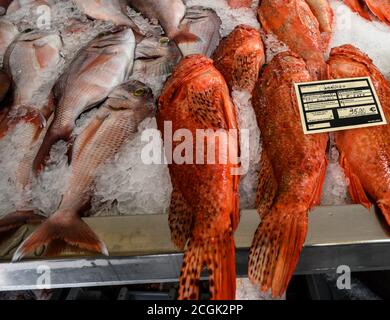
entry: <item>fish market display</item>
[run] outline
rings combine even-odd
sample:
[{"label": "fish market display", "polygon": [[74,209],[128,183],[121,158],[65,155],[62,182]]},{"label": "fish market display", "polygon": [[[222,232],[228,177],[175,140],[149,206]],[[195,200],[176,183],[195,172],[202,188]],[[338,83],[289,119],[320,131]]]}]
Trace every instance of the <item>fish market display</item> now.
[{"label": "fish market display", "polygon": [[236,89],[252,91],[258,78],[260,70],[265,61],[265,56],[263,43],[259,32],[255,29],[244,25],[240,25],[226,38],[222,40],[218,48],[214,53],[213,58],[216,68],[222,73],[228,84],[231,90]]},{"label": "fish market display", "polygon": [[18,160],[14,180],[19,198],[19,202],[15,204],[16,212],[8,214],[0,220],[0,234],[17,228],[26,223],[39,221],[43,218],[34,210],[29,209],[30,204],[27,195],[33,172],[32,165],[47,127],[46,123],[53,111],[51,96],[51,91],[56,79],[56,70],[61,61],[60,51],[63,43],[57,33],[37,33],[24,34],[13,43],[8,51],[5,62],[6,67],[13,79],[13,102],[8,113],[2,120],[0,127],[2,136],[17,133],[20,139],[18,149],[22,155]]},{"label": "fish market display", "polygon": [[0,65],[3,60],[4,55],[6,51],[10,44],[11,44],[18,34],[18,30],[16,26],[9,22],[5,20],[0,20]]},{"label": "fish market display", "polygon": [[5,69],[12,78],[13,86],[13,102],[10,110],[7,116],[0,124],[0,137],[4,137],[10,129],[16,125],[19,121],[35,122],[37,126],[42,128],[46,126],[45,116],[43,116],[47,111],[48,99],[58,75],[56,71],[62,60],[60,53],[62,46],[61,38],[58,34],[47,32],[30,32],[32,33],[23,34],[13,43],[7,51],[5,59]]},{"label": "fish market display", "polygon": [[[239,212],[238,184],[239,176],[232,176],[232,170],[235,166],[229,159],[224,165],[221,158],[214,163],[206,162],[206,153],[201,156],[207,165],[186,163],[178,165],[173,158],[173,162],[169,167],[174,190],[172,196],[169,218],[172,240],[178,248],[184,249],[187,243],[180,281],[179,299],[199,299],[199,282],[201,273],[204,266],[208,268],[210,283],[210,290],[212,299],[233,299],[235,295],[235,252],[233,234],[238,222]],[[236,118],[233,104],[230,98],[228,88],[225,81],[213,65],[213,61],[202,55],[192,55],[183,59],[175,70],[173,76],[167,83],[159,100],[158,117],[158,126],[163,133],[166,122],[171,123],[173,131],[184,128],[188,130],[195,136],[197,129],[226,130],[237,129]],[[207,140],[208,149],[216,150],[216,155],[223,147],[232,156],[238,155],[237,143],[224,144],[221,138],[218,143]],[[166,149],[167,157],[172,158],[171,150]],[[173,141],[173,148],[177,148],[180,142]]]},{"label": "fish market display", "polygon": [[96,174],[101,167],[117,154],[125,142],[134,138],[138,130],[138,125],[147,117],[151,116],[153,111],[153,97],[150,89],[139,82],[131,81],[118,87],[112,92],[85,129],[77,138],[73,147],[71,163],[71,175],[64,192],[60,206],[57,211],[52,215],[29,237],[24,241],[15,253],[13,259],[18,260],[43,244],[47,245],[47,254],[57,254],[63,250],[66,244],[86,250],[108,254],[106,247],[81,218],[88,207],[93,191],[93,187]]},{"label": "fish market display", "polygon": [[200,40],[197,36],[185,30],[180,30],[179,26],[184,17],[186,12],[186,8],[182,1],[183,0],[127,0],[128,3],[131,7],[140,12],[146,17],[150,19],[157,19],[164,30],[168,38],[175,41],[177,44],[185,42],[194,42]]},{"label": "fish market display", "polygon": [[198,37],[200,41],[178,43],[179,48],[184,55],[197,54],[202,54],[210,57],[220,42],[220,31],[221,21],[217,14],[213,10],[200,7],[191,7],[187,9],[186,14],[180,25],[182,29],[188,28],[187,30]]},{"label": "fish market display", "polygon": [[[335,133],[335,137],[336,145],[340,152],[340,162],[346,175],[350,181],[349,191],[353,201],[361,204],[369,208],[371,204],[369,197],[377,204],[384,216],[390,226],[390,181],[389,177],[390,139],[390,130],[389,125],[351,130],[341,131]],[[329,61],[330,69],[332,78],[348,78],[369,76],[372,80],[383,108],[387,122],[390,118],[390,85],[375,66],[370,58],[356,48],[350,45],[346,45],[332,49]]]},{"label": "fish market display", "polygon": [[[321,6],[315,5],[316,10],[314,13],[308,4],[305,0],[262,0],[258,12],[260,22],[265,31],[276,35],[278,39],[285,43],[294,52],[300,55],[306,62],[310,72],[314,79],[327,79],[328,75],[328,68],[325,61],[324,52],[327,48],[330,36],[324,39],[321,35],[320,24],[315,14],[323,13],[321,21],[327,16],[331,18],[331,9],[326,0]],[[328,20],[327,24],[332,25]],[[314,4],[314,1],[309,2]]]},{"label": "fish market display", "polygon": [[390,2],[387,0],[343,0],[351,9],[359,14],[364,18],[368,20],[372,20],[371,19],[370,13],[375,16],[381,21],[389,25],[390,25]]},{"label": "fish market display", "polygon": [[273,296],[281,296],[286,290],[298,260],[306,235],[309,209],[315,205],[319,204],[327,163],[326,150],[328,138],[327,134],[304,135],[301,124],[297,101],[294,95],[293,83],[313,81],[304,61],[292,52],[284,52],[275,56],[271,63],[266,67],[253,92],[253,105],[257,116],[262,138],[261,173],[260,171],[257,204],[257,208],[262,220],[255,234],[250,252],[248,273],[251,280],[263,291],[272,290]]},{"label": "fish market display", "polygon": [[53,144],[60,140],[69,141],[77,118],[85,111],[95,106],[104,100],[114,87],[126,80],[132,68],[133,64],[135,45],[135,41],[133,33],[130,29],[118,30],[101,35],[90,43],[73,61],[67,71],[62,75],[55,88],[56,104],[54,119],[44,139],[35,161],[35,168],[39,171],[47,158]]}]

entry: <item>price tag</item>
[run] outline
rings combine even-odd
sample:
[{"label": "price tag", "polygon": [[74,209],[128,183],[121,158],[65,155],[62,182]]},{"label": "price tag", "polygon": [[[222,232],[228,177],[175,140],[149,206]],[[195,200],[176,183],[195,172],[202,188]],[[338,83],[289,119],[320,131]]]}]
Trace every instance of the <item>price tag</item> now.
[{"label": "price tag", "polygon": [[358,78],[331,80],[301,83],[296,83],[295,88],[298,101],[303,129],[305,134],[309,134],[352,129],[366,127],[383,125],[387,124],[381,105],[371,80],[369,77]]}]

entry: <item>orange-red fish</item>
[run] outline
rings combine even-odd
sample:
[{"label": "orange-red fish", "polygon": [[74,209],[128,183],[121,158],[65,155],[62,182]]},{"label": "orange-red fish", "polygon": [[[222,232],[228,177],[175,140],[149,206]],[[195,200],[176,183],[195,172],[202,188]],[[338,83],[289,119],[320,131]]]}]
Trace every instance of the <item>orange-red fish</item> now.
[{"label": "orange-red fish", "polygon": [[263,27],[267,33],[272,33],[276,35],[278,39],[288,45],[291,50],[299,55],[306,61],[309,71],[314,79],[328,79],[328,68],[324,56],[324,52],[326,45],[323,41],[320,30],[320,25],[316,17],[305,0],[262,0],[258,12],[259,19]]},{"label": "orange-red fish", "polygon": [[[376,203],[382,212],[390,226],[390,125],[342,131],[335,133],[335,141],[340,153],[340,162],[350,182],[349,188],[350,194],[354,202],[370,207],[371,203],[368,197]],[[329,62],[332,78],[345,78],[364,77],[369,76],[372,80],[385,114],[387,121],[390,121],[390,85],[375,66],[370,58],[356,48],[350,45],[346,45],[332,49]]]},{"label": "orange-red fish", "polygon": [[108,254],[107,250],[104,244],[81,218],[89,203],[93,193],[94,182],[101,168],[118,153],[124,144],[134,138],[137,133],[139,124],[146,118],[152,115],[153,107],[153,96],[151,90],[140,82],[130,81],[115,89],[109,96],[90,123],[76,139],[72,153],[70,178],[66,185],[61,203],[58,210],[52,215],[30,236],[22,243],[14,255],[13,260],[18,260],[43,244],[47,245],[47,254],[52,255],[62,251],[66,245],[86,250]]},{"label": "orange-red fish", "polygon": [[[173,154],[173,163],[169,167],[174,190],[172,195],[169,219],[173,243],[180,249],[186,248],[180,281],[179,299],[199,299],[199,282],[202,270],[206,266],[209,273],[211,299],[233,299],[235,295],[235,251],[233,233],[237,225],[239,215],[238,176],[233,175],[232,169],[237,166],[229,160],[224,163],[218,160],[214,163],[206,162],[206,153],[199,156],[205,164],[177,163]],[[193,138],[191,145],[196,151],[201,146],[195,145],[196,129],[224,130],[237,129],[236,115],[225,80],[214,66],[212,60],[203,55],[190,55],[182,60],[167,83],[159,99],[158,126],[167,140],[167,133],[163,131],[165,123],[172,123],[173,133],[180,129],[189,130]],[[207,150],[214,150],[217,155],[222,148],[234,157],[238,155],[237,139],[227,146],[223,143],[223,138],[213,142],[207,138]],[[173,141],[173,151],[181,142]],[[166,149],[167,158],[171,158],[172,154]]]},{"label": "orange-red fish", "polygon": [[251,27],[244,25],[239,25],[234,29],[230,35],[221,41],[213,56],[215,66],[223,75],[231,89],[238,89],[252,91],[259,76],[259,72],[265,61],[264,46],[259,31]]},{"label": "orange-red fish", "polygon": [[34,166],[37,171],[41,170],[50,152],[52,145],[61,140],[69,140],[78,117],[84,112],[102,102],[112,90],[126,79],[133,66],[135,43],[133,32],[129,29],[120,29],[100,35],[86,46],[75,58],[56,84],[55,88],[56,106],[54,119],[45,137],[36,159]]},{"label": "orange-red fish", "polygon": [[328,134],[305,135],[302,128],[297,101],[294,91],[294,83],[312,81],[313,77],[310,74],[304,61],[293,52],[284,52],[275,56],[271,62],[264,70],[254,90],[252,102],[261,132],[262,142],[261,168],[257,198],[257,208],[262,220],[254,236],[249,259],[249,277],[261,290],[266,291],[272,288],[272,296],[281,296],[286,290],[298,260],[306,235],[309,209],[319,203],[327,164],[326,153]]}]

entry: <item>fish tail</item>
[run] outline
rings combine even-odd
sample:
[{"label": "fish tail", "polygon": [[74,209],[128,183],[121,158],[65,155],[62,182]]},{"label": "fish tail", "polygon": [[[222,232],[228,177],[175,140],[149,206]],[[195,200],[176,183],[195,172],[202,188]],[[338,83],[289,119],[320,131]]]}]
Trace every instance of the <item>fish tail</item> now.
[{"label": "fish tail", "polygon": [[194,300],[199,299],[199,281],[203,267],[206,266],[208,270],[210,291],[212,300],[230,300],[235,299],[236,283],[235,248],[232,232],[230,231],[214,239],[196,240],[194,239],[190,240],[188,247],[185,253],[180,280],[179,295],[179,300]]},{"label": "fish tail", "polygon": [[171,40],[172,40],[177,44],[186,43],[190,43],[200,41],[200,38],[186,29],[181,31],[180,31],[173,36]]},{"label": "fish tail", "polygon": [[284,294],[295,269],[302,248],[305,240],[307,229],[307,211],[288,214],[282,214],[279,212],[269,212],[262,220],[255,234],[249,255],[249,268],[248,272],[250,280],[259,287],[263,291],[267,291],[271,288],[273,297],[279,297]]},{"label": "fish tail", "polygon": [[377,204],[388,225],[390,226],[390,206],[388,202],[388,201],[379,200]]},{"label": "fish tail", "polygon": [[19,246],[13,257],[13,261],[18,261],[28,254],[43,245],[47,245],[47,253],[50,255],[54,253],[61,253],[67,245],[75,248],[109,255],[105,245],[83,220],[79,216],[74,210],[59,210],[49,218],[34,232]]},{"label": "fish tail", "polygon": [[45,167],[47,162],[49,158],[51,149],[54,144],[61,140],[69,141],[71,136],[72,130],[67,128],[59,130],[54,128],[53,123],[48,130],[45,136],[38,152],[34,160],[33,165],[34,170],[37,174]]}]

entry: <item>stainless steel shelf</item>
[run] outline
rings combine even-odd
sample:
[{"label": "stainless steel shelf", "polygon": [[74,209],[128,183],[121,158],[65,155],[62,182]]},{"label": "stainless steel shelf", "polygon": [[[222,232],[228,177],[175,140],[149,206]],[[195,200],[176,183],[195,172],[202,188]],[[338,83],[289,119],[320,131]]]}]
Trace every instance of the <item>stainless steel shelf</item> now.
[{"label": "stainless steel shelf", "polygon": [[[113,256],[107,257],[77,256],[70,254],[59,259],[33,259],[11,264],[7,259],[0,263],[0,291],[35,289],[40,289],[42,282],[37,281],[50,278],[51,288],[59,288],[82,287],[178,281],[183,254],[175,251],[170,242],[166,215],[154,215],[152,216],[138,216],[85,219],[106,243]],[[298,274],[330,272],[341,265],[347,265],[354,271],[390,269],[390,233],[374,210],[369,212],[359,205],[337,207],[321,207],[310,213],[308,236],[296,272]],[[258,214],[254,210],[242,211],[242,220],[236,233],[237,257],[237,272],[239,277],[246,276],[248,251],[255,230],[259,222]],[[42,277],[42,271],[46,271],[46,278]]]}]

